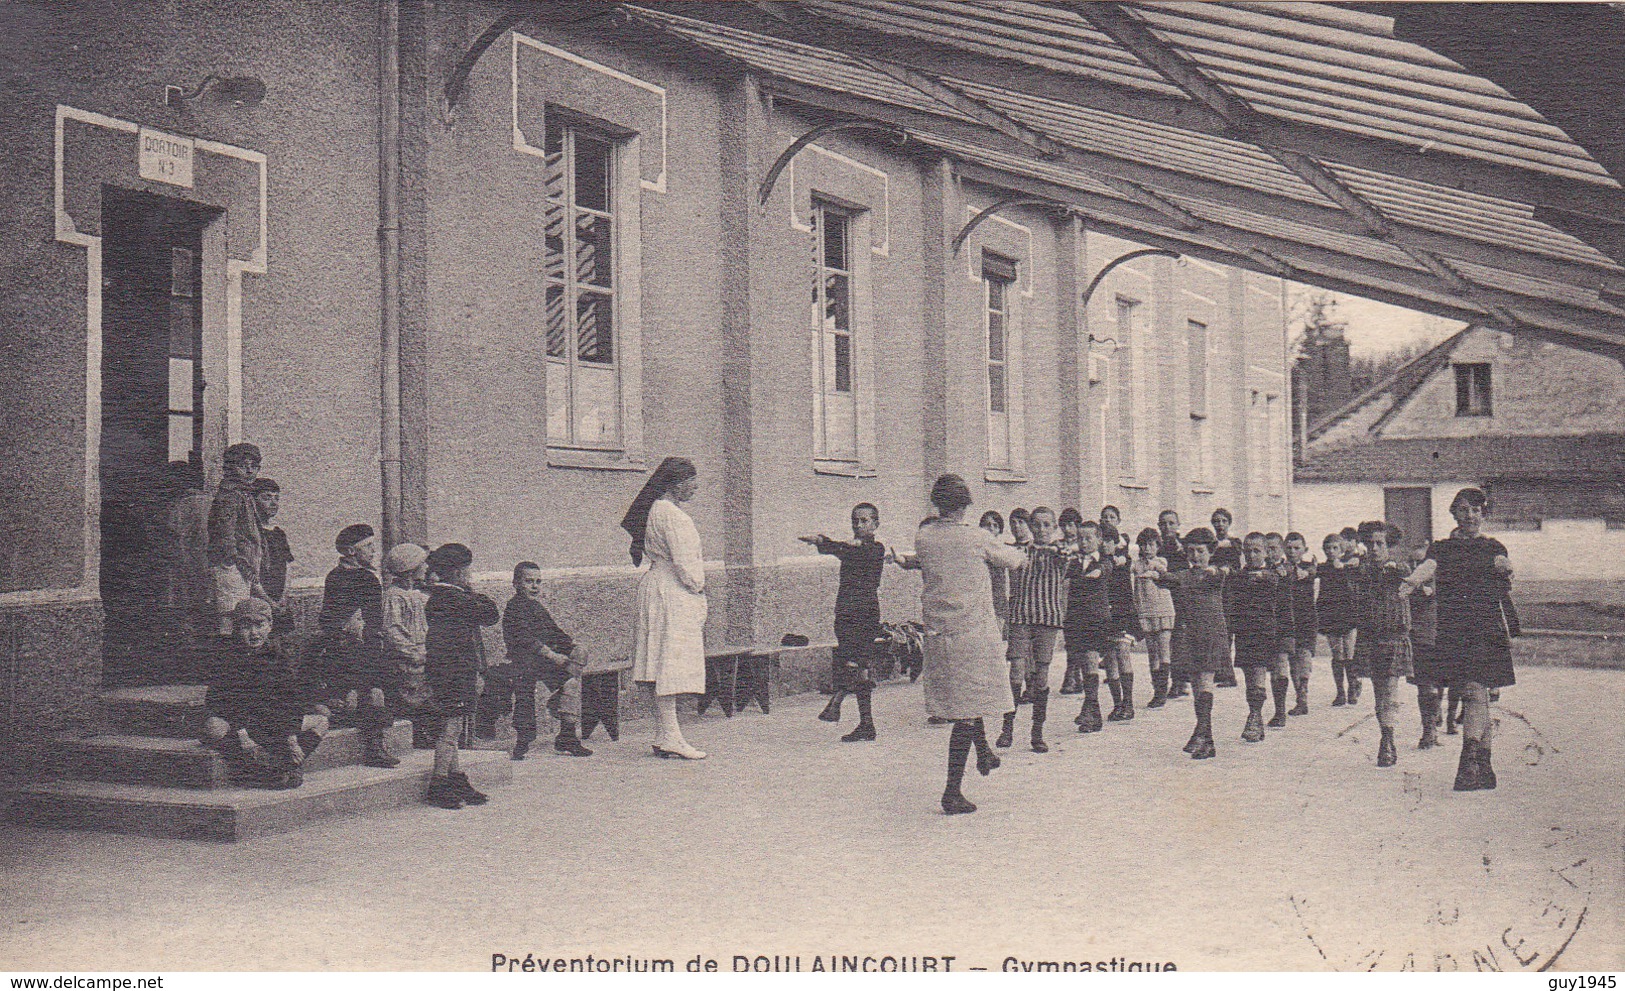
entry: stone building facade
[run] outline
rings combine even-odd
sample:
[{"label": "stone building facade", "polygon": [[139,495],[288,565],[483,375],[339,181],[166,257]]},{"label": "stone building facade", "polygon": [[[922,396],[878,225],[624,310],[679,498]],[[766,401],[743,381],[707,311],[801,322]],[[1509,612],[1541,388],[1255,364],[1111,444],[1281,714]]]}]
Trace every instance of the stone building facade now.
[{"label": "stone building facade", "polygon": [[[293,588],[308,615],[342,525],[378,521],[394,418],[379,389],[399,375],[399,538],[471,545],[482,584],[498,592],[518,559],[548,568],[554,614],[602,656],[625,653],[636,579],[617,520],[652,468],[667,454],[693,458],[703,486],[692,508],[711,564],[711,644],[759,643],[793,631],[827,640],[836,570],[794,540],[807,531],[841,532],[853,502],[880,505],[883,540],[907,546],[938,472],[963,473],[983,508],[1117,504],[1136,527],[1167,506],[1196,519],[1225,504],[1249,525],[1286,523],[1291,469],[1281,281],[1188,259],[1143,258],[1114,270],[1084,309],[1077,302],[1092,274],[1136,245],[1089,231],[1085,220],[1037,206],[1002,209],[955,250],[952,238],[1003,191],[962,177],[949,155],[859,132],[832,133],[803,149],[760,204],[759,184],[778,155],[819,120],[762,92],[758,70],[611,22],[523,20],[478,57],[452,102],[446,84],[502,6],[402,0],[394,49],[375,2],[64,3],[7,9],[0,270],[9,303],[0,314],[0,658],[8,701],[0,734],[20,737],[83,723],[103,680],[111,517],[144,505],[167,461],[196,459],[217,483],[221,451],[239,439],[261,446],[294,553]],[[398,183],[379,173],[384,51],[400,59]],[[381,229],[398,243],[399,366],[381,340]],[[917,578],[893,571],[883,585],[888,615],[904,619],[917,609]],[[386,223],[381,184],[399,211]]]}]

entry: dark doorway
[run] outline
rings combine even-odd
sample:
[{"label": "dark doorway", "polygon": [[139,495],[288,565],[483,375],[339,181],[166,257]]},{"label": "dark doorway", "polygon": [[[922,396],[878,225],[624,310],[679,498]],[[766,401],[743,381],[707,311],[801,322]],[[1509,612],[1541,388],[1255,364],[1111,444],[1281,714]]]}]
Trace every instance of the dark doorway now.
[{"label": "dark doorway", "polygon": [[194,669],[191,647],[195,598],[205,587],[177,538],[171,518],[174,501],[192,490],[195,510],[201,504],[203,445],[202,231],[219,213],[189,203],[148,194],[104,188],[102,224],[102,362],[100,470],[101,510],[100,590],[106,615],[102,677],[108,685],[154,684],[188,679]]},{"label": "dark doorway", "polygon": [[1384,513],[1386,522],[1398,526],[1402,533],[1399,547],[1408,549],[1432,541],[1431,487],[1393,487],[1384,489]]}]

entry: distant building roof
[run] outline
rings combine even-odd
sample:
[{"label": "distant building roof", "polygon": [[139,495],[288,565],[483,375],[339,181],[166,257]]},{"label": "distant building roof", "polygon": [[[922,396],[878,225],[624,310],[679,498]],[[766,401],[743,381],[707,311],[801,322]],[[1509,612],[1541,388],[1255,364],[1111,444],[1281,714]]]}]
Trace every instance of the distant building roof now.
[{"label": "distant building roof", "polygon": [[1413,482],[1515,480],[1555,478],[1570,481],[1618,481],[1625,476],[1625,434],[1596,434],[1575,436],[1535,436],[1512,439],[1500,435],[1455,438],[1387,439],[1320,452],[1311,451],[1305,462],[1295,468],[1294,479],[1301,482],[1394,483]]},{"label": "distant building roof", "polygon": [[1347,403],[1310,424],[1308,428],[1308,440],[1312,442],[1333,427],[1347,420],[1360,411],[1380,405],[1381,409],[1369,410],[1374,417],[1367,430],[1376,432],[1431,375],[1444,365],[1457,345],[1475,328],[1469,325],[1411,361],[1401,366],[1387,377],[1353,398]]}]

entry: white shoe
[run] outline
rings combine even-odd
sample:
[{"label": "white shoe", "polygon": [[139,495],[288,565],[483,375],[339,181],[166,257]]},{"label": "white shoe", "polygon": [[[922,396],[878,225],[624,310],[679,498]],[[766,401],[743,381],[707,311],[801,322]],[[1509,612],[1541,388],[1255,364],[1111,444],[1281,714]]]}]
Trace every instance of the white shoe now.
[{"label": "white shoe", "polygon": [[657,756],[664,758],[679,758],[689,760],[704,760],[708,754],[693,747],[685,740],[681,740],[674,744],[668,744],[664,746],[656,745],[653,750]]}]

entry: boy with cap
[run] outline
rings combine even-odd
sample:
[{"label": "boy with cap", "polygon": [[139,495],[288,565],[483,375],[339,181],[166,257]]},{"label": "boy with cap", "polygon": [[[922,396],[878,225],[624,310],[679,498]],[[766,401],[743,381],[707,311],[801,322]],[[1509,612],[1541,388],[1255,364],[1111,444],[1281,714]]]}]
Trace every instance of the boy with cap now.
[{"label": "boy with cap", "polygon": [[272,607],[266,600],[251,597],[238,602],[231,615],[233,634],[219,646],[206,700],[207,717],[201,741],[222,751],[237,781],[250,786],[280,789],[297,787],[302,781],[299,769],[321,742],[329,723],[313,706],[314,692],[299,673],[293,658],[272,635]]},{"label": "boy with cap", "polygon": [[390,583],[383,593],[383,616],[386,665],[392,676],[392,689],[387,698],[391,713],[406,717],[413,722],[413,747],[419,749],[432,749],[434,744],[427,734],[428,707],[432,697],[427,685],[425,669],[427,627],[426,606],[429,596],[419,587],[427,573],[427,550],[415,544],[401,543],[391,549],[385,560],[385,570]]},{"label": "boy with cap", "polygon": [[[546,706],[561,722],[554,744],[555,752],[578,757],[592,756],[592,751],[583,746],[578,735],[581,705],[581,675],[589,661],[587,651],[560,628],[540,599],[544,581],[540,565],[528,561],[517,564],[512,575],[515,593],[503,609],[502,632],[512,676],[506,690],[513,694],[513,724],[518,738],[511,759],[522,761],[537,734],[536,687],[539,680],[552,692]],[[488,695],[505,689],[488,677],[482,708]]]},{"label": "boy with cap", "polygon": [[374,569],[379,544],[372,526],[357,522],[342,529],[334,542],[341,559],[326,577],[322,604],[318,619],[318,646],[327,688],[335,697],[334,713],[341,711],[362,733],[365,765],[390,769],[400,763],[384,748],[383,731],[393,723],[387,708],[385,690],[392,682],[383,653],[382,587]]},{"label": "boy with cap", "polygon": [[228,446],[223,455],[223,478],[210,509],[208,527],[211,600],[219,636],[232,636],[232,611],[239,602],[251,596],[266,597],[260,581],[264,547],[259,514],[251,489],[260,469],[261,453],[254,444],[240,443]]},{"label": "boy with cap", "polygon": [[266,478],[256,478],[249,488],[255,503],[264,550],[260,571],[260,582],[266,597],[273,605],[273,628],[277,636],[285,636],[293,631],[293,612],[286,595],[288,568],[294,559],[288,539],[283,529],[272,524],[280,508],[280,487],[276,481]]},{"label": "boy with cap", "polygon": [[464,545],[452,542],[436,549],[427,558],[430,586],[427,606],[426,673],[434,698],[436,743],[433,774],[425,800],[442,808],[458,809],[467,804],[484,804],[487,800],[457,768],[458,729],[476,701],[476,687],[483,660],[483,627],[497,624],[501,617],[494,601],[471,590],[472,551]]}]

